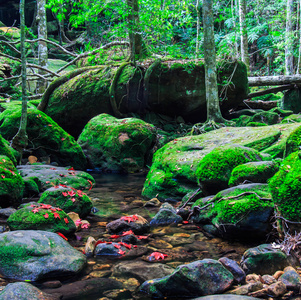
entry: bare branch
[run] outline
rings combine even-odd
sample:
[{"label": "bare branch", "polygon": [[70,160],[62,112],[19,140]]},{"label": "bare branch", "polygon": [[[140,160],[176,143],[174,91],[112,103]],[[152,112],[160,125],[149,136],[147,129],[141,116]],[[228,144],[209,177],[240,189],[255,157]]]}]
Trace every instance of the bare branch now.
[{"label": "bare branch", "polygon": [[1,40],[0,43],[5,45],[9,47],[18,54],[21,55],[21,52],[16,48],[12,45],[11,44],[13,43]]}]

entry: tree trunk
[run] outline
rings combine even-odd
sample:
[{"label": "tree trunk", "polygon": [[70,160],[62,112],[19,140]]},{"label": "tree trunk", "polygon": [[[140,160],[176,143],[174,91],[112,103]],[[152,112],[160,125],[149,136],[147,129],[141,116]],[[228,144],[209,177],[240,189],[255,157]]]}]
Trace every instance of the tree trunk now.
[{"label": "tree trunk", "polygon": [[239,11],[240,29],[241,49],[241,60],[246,64],[248,75],[250,71],[249,57],[248,50],[248,38],[247,34],[246,17],[246,0],[239,0]]},{"label": "tree trunk", "polygon": [[20,0],[20,5],[19,9],[20,13],[20,38],[21,60],[21,64],[22,86],[22,108],[19,129],[17,133],[12,140],[12,147],[16,149],[20,154],[22,159],[22,151],[26,148],[28,143],[28,139],[26,131],[27,123],[27,99],[26,76],[26,61],[25,50],[26,52],[25,45],[25,18],[24,14],[25,0]]},{"label": "tree trunk", "polygon": [[301,75],[293,75],[287,76],[281,75],[279,76],[272,76],[252,77],[248,77],[248,80],[249,86],[273,86],[291,84],[300,84],[301,82]]},{"label": "tree trunk", "polygon": [[[38,0],[37,3],[37,11],[38,33],[38,38],[45,39],[46,41],[47,37],[47,30],[46,11],[45,7],[46,3],[46,0]],[[48,52],[47,43],[39,40],[38,45],[38,57],[39,65],[43,67],[47,67],[48,56]],[[40,78],[37,82],[37,92],[38,94],[42,94],[45,90],[47,86],[47,81]],[[39,74],[43,75],[46,73],[42,70],[38,70]]]},{"label": "tree trunk", "polygon": [[287,5],[286,22],[285,43],[285,71],[286,75],[290,75],[294,74],[293,61],[293,24],[292,20],[293,16],[293,0],[287,0]]},{"label": "tree trunk", "polygon": [[196,42],[196,58],[198,57],[199,47],[199,41],[200,25],[200,17],[201,19],[200,12],[200,0],[197,0],[196,5],[197,21],[197,25]]},{"label": "tree trunk", "polygon": [[139,12],[139,7],[138,0],[127,0],[128,10],[129,8],[128,19],[128,29],[130,45],[130,58],[131,62],[135,62],[137,58],[140,59],[146,56],[147,56],[147,50],[142,38],[142,35],[140,27]]},{"label": "tree trunk", "polygon": [[225,121],[222,116],[220,110],[218,93],[217,80],[216,58],[214,33],[213,20],[212,0],[203,0],[203,21],[204,39],[204,43],[203,45],[204,49],[205,71],[205,84],[206,92],[207,114],[207,122],[213,121],[216,122],[223,122]]},{"label": "tree trunk", "polygon": [[236,12],[237,6],[237,0],[236,0],[234,4],[234,0],[231,0],[231,11],[232,17],[234,24],[234,29],[235,39],[234,43],[235,51],[235,56],[237,60],[239,57],[238,47],[237,42],[237,21],[236,16],[237,16]]}]

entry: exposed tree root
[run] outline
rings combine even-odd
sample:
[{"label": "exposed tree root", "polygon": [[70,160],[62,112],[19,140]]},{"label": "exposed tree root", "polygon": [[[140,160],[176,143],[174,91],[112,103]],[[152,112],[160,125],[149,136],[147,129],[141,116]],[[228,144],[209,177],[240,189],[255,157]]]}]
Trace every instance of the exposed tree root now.
[{"label": "exposed tree root", "polygon": [[103,66],[94,66],[92,67],[85,67],[78,69],[72,71],[62,76],[61,76],[55,80],[49,85],[44,93],[40,103],[39,104],[37,108],[38,109],[44,112],[46,109],[48,105],[50,97],[54,90],[61,85],[78,75],[91,70],[103,68]]},{"label": "exposed tree root", "polygon": [[194,124],[190,132],[190,135],[194,135],[201,134],[214,130],[224,127],[230,126],[234,126],[236,124],[232,121],[229,121],[225,119],[223,119],[216,121],[212,119],[210,119],[205,122],[206,123],[198,123]]}]

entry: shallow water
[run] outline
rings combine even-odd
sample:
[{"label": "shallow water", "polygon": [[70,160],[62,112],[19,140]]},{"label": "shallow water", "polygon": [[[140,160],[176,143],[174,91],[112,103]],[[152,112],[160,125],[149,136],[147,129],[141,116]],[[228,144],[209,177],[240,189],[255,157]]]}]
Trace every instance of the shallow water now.
[{"label": "shallow water", "polygon": [[[109,270],[113,270],[115,264],[128,261],[148,261],[148,256],[152,251],[157,251],[168,255],[166,259],[158,261],[175,268],[179,265],[206,258],[219,259],[222,255],[239,261],[243,252],[251,245],[244,245],[234,242],[231,243],[218,238],[207,237],[198,226],[191,224],[179,224],[175,226],[168,226],[152,228],[147,240],[141,240],[141,246],[149,249],[147,254],[135,258],[123,257],[115,259],[99,258],[88,258],[88,266],[79,279],[82,280],[94,277],[90,274],[95,266],[109,265]],[[92,174],[96,181],[96,186],[88,194],[94,202],[94,205],[98,210],[92,218],[87,217],[91,224],[91,228],[76,233],[77,240],[70,240],[71,245],[81,250],[83,250],[87,236],[93,236],[96,240],[100,239],[110,241],[110,235],[106,233],[106,223],[119,218],[124,215],[138,214],[150,221],[159,209],[159,207],[143,207],[147,200],[141,198],[141,192],[146,174],[131,174],[127,175],[113,174]],[[80,300],[96,300],[107,295],[96,294],[83,297],[72,298]],[[123,298],[119,296],[119,299],[133,299],[132,296]],[[105,277],[110,277],[110,271]],[[125,280],[129,278],[124,278],[120,280]],[[108,297],[110,299],[116,299]]]}]

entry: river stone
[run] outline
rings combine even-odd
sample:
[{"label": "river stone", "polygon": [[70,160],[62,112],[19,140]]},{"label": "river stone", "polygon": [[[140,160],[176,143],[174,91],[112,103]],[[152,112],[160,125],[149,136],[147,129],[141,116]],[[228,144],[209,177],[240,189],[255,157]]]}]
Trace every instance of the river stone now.
[{"label": "river stone", "polygon": [[106,229],[107,229],[109,233],[118,234],[131,230],[136,234],[144,234],[148,232],[149,232],[150,226],[147,220],[142,217],[138,215],[132,215],[128,216],[125,216],[111,222],[110,222],[106,225]]},{"label": "river stone", "polygon": [[[28,147],[32,155],[36,156],[41,162],[45,156],[50,158],[51,162],[55,162],[61,166],[70,166],[82,170],[86,169],[87,165],[87,161],[83,151],[71,135],[64,130],[48,116],[42,112],[34,108],[28,108],[27,126],[26,131],[30,142]],[[17,132],[19,128],[21,113],[21,106],[7,109],[0,114],[0,132],[5,139],[11,140]]]},{"label": "river stone", "polygon": [[172,205],[168,203],[164,203],[160,208],[158,213],[154,216],[150,223],[150,226],[164,226],[181,223],[183,220],[181,216],[177,215],[177,211],[175,209]]},{"label": "river stone", "polygon": [[9,208],[0,209],[0,218],[7,218],[12,214],[16,212],[17,210],[11,207],[7,207]]},{"label": "river stone", "polygon": [[80,135],[78,141],[87,156],[92,167],[95,168],[105,170],[116,171],[137,172],[144,168],[146,164],[146,159],[154,145],[156,140],[156,128],[152,125],[145,122],[139,119],[133,118],[118,119],[106,114],[100,114],[89,121]]},{"label": "river stone", "polygon": [[246,296],[236,295],[228,295],[222,294],[224,295],[216,295],[206,296],[190,299],[191,300],[261,300],[258,298]]},{"label": "river stone", "polygon": [[113,271],[113,276],[118,277],[124,277],[128,278],[133,277],[137,279],[141,284],[145,281],[166,276],[171,274],[175,269],[164,264],[158,263],[149,263],[142,261],[128,261],[126,262],[122,262],[114,266]]},{"label": "river stone", "polygon": [[49,204],[55,207],[58,207],[65,211],[66,213],[73,212],[77,213],[82,218],[86,217],[90,212],[93,206],[92,202],[88,196],[80,190],[77,190],[70,187],[55,186],[44,191],[40,198],[38,202],[41,203]]},{"label": "river stone", "polygon": [[3,277],[20,280],[27,280],[36,281],[51,278],[55,278],[75,275],[83,269],[86,263],[86,257],[80,252],[71,247],[69,243],[55,233],[37,230],[19,230],[21,231],[7,232],[0,234],[0,273]]},{"label": "river stone", "polygon": [[260,128],[252,127],[241,128],[233,127],[226,127],[203,134],[195,136],[188,136],[176,139],[168,143],[157,151],[154,155],[151,167],[146,179],[142,193],[143,196],[149,199],[156,197],[161,200],[171,197],[181,200],[184,195],[198,188],[197,183],[196,170],[201,160],[216,147],[233,144],[237,144],[270,154],[274,157],[282,157],[285,150],[285,143],[289,133],[301,125],[291,124],[277,124]]},{"label": "river stone", "polygon": [[34,300],[58,300],[59,298],[57,297],[43,292],[36,287],[31,284],[24,282],[16,282],[14,283],[9,283],[0,293],[0,300],[13,300],[11,299],[18,300],[29,300],[27,299]]},{"label": "river stone", "polygon": [[91,175],[86,172],[73,170],[73,169],[61,167],[57,167],[50,165],[42,165],[22,165],[17,167],[20,174],[24,179],[33,177],[33,176],[37,177],[41,182],[41,192],[42,192],[51,187],[60,185],[69,186],[76,189],[81,190],[89,190],[95,184],[95,180]]},{"label": "river stone", "polygon": [[67,235],[76,232],[76,226],[72,220],[64,211],[59,208],[53,207],[50,205],[46,205],[39,203],[35,205],[35,204],[28,205],[16,211],[15,213],[11,214],[7,220],[7,224],[11,230],[43,230],[51,232],[58,232],[64,235]]},{"label": "river stone", "polygon": [[102,256],[119,257],[126,253],[127,251],[127,249],[123,246],[117,243],[113,243],[103,243],[97,244],[94,251],[94,255],[97,256]]},{"label": "river stone", "polygon": [[300,291],[301,285],[301,277],[296,271],[293,267],[286,267],[284,270],[284,274],[280,276],[279,280],[285,284],[288,290],[293,290]]},{"label": "river stone", "polygon": [[242,269],[237,262],[233,260],[226,257],[223,257],[218,260],[218,261],[223,264],[223,266],[231,272],[234,277],[235,283],[241,284],[245,282],[246,276],[245,272]]},{"label": "river stone", "polygon": [[248,274],[254,273],[262,275],[267,274],[274,274],[276,271],[281,270],[290,265],[289,259],[286,254],[279,249],[275,249],[269,244],[263,244],[256,247],[248,249],[244,253],[240,264],[243,270]]},{"label": "river stone", "polygon": [[147,281],[142,284],[139,290],[140,293],[145,293],[154,298],[177,297],[195,297],[201,295],[209,295],[218,293],[222,293],[232,285],[234,280],[233,276],[222,264],[215,260],[211,259],[206,259],[197,261],[184,265],[178,266],[172,274],[165,277]]}]

